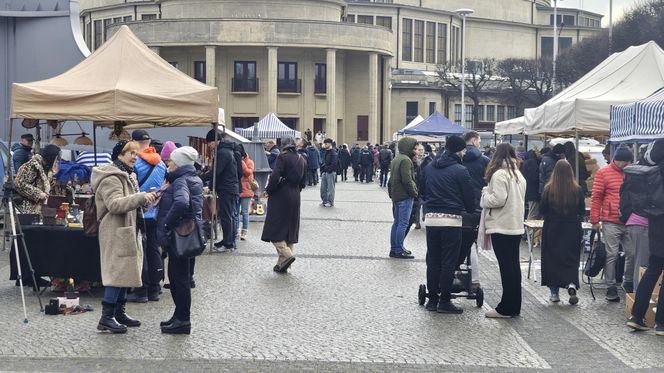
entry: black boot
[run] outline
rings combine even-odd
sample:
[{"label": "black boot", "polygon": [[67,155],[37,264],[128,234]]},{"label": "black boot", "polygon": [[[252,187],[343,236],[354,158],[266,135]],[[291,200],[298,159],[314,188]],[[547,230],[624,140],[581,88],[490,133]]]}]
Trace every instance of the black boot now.
[{"label": "black boot", "polygon": [[126,301],[119,301],[116,305],[114,314],[115,316],[115,320],[119,323],[127,326],[128,327],[137,327],[141,325],[141,321],[134,319],[127,315],[125,309]]},{"label": "black boot", "polygon": [[175,314],[173,314],[170,319],[169,319],[165,321],[161,321],[160,323],[160,327],[164,327],[169,325],[173,323],[176,319],[176,318]]},{"label": "black boot", "polygon": [[114,317],[116,305],[104,302],[102,302],[102,315],[97,327],[97,330],[107,330],[113,333],[127,333],[127,328],[124,324],[119,324]]},{"label": "black boot", "polygon": [[171,334],[190,334],[191,329],[191,325],[190,321],[181,321],[176,318],[172,323],[162,327],[161,328],[162,333]]}]

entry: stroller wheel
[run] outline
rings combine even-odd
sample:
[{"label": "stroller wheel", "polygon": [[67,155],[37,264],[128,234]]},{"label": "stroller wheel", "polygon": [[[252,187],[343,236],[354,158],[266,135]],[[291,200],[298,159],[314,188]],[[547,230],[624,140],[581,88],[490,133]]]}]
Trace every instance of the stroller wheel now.
[{"label": "stroller wheel", "polygon": [[479,309],[480,308],[483,306],[484,298],[484,293],[482,289],[481,288],[477,290],[476,295],[476,305]]},{"label": "stroller wheel", "polygon": [[426,289],[426,285],[422,284],[419,286],[418,295],[418,302],[421,306],[425,304],[427,295]]}]

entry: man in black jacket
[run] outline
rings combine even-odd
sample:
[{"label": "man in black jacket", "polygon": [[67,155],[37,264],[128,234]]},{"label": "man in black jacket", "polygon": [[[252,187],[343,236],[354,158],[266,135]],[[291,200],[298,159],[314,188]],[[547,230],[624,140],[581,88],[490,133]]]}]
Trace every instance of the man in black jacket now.
[{"label": "man in black jacket", "polygon": [[334,205],[336,172],[338,168],[338,158],[337,151],[333,146],[333,140],[328,138],[323,141],[324,159],[321,168],[321,184],[320,191],[323,207],[333,207]]},{"label": "man in black jacket", "polygon": [[427,269],[427,286],[429,290],[429,301],[426,310],[458,314],[464,311],[451,303],[451,290],[460,250],[462,237],[462,212],[473,213],[477,207],[473,190],[467,187],[471,182],[471,178],[467,168],[462,165],[462,159],[466,151],[466,144],[460,136],[449,136],[445,145],[445,151],[426,167],[423,173],[423,189],[421,193],[424,203],[424,209],[426,216],[427,253],[426,257]]},{"label": "man in black jacket", "polygon": [[540,163],[539,154],[534,150],[529,150],[525,156],[525,160],[521,165],[520,170],[526,181],[526,191],[525,200],[528,204],[528,220],[535,220],[540,219],[539,206],[540,196],[539,189]]},{"label": "man in black jacket", "polygon": [[379,153],[380,175],[380,187],[387,187],[389,168],[390,168],[390,164],[393,158],[392,152],[388,149],[388,145],[385,143]]},{"label": "man in black jacket", "polygon": [[353,170],[353,175],[356,182],[360,180],[359,179],[361,172],[360,158],[361,156],[361,150],[358,144],[355,144],[352,149],[351,154],[351,163]]},{"label": "man in black jacket", "polygon": [[372,182],[373,162],[373,155],[369,147],[365,146],[362,150],[360,156],[360,167],[361,165],[360,181],[368,183]]},{"label": "man in black jacket", "polygon": [[539,195],[543,194],[544,187],[549,180],[553,172],[556,162],[561,159],[565,159],[565,148],[563,144],[556,144],[552,150],[543,155],[539,170]]},{"label": "man in black jacket", "polygon": [[[235,234],[234,227],[234,214],[236,201],[239,197],[239,190],[238,165],[236,160],[234,144],[226,140],[224,135],[211,129],[206,136],[206,141],[209,147],[216,150],[216,167],[214,171],[216,175],[216,183],[215,190],[218,196],[218,215],[223,233],[223,237],[221,241],[215,242],[213,252],[222,252],[234,250],[234,238]],[[206,180],[212,180],[212,172],[206,178]]]},{"label": "man in black jacket", "polygon": [[318,149],[314,145],[310,143],[307,148],[308,157],[307,158],[307,182],[308,186],[317,185],[319,181],[318,172],[320,165],[320,153]]}]

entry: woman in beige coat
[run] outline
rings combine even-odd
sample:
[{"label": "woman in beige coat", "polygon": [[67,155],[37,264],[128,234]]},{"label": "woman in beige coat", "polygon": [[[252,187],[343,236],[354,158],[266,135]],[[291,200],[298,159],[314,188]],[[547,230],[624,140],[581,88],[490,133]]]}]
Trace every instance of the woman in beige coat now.
[{"label": "woman in beige coat", "polygon": [[136,142],[121,141],[114,147],[112,157],[114,163],[93,169],[91,179],[99,222],[99,238],[102,280],[105,290],[102,305],[102,314],[97,330],[107,330],[113,333],[125,333],[128,327],[140,326],[140,321],[130,318],[125,311],[127,288],[142,286],[141,275],[143,260],[142,238],[141,230],[143,226],[142,207],[155,201],[156,197],[154,193],[139,192],[137,179],[133,168],[137,159],[139,147]]}]

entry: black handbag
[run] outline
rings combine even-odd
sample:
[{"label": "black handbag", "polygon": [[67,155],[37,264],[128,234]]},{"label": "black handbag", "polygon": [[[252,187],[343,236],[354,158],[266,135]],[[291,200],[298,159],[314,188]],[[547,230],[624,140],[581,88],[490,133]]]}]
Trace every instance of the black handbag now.
[{"label": "black handbag", "polygon": [[[194,217],[193,219],[184,220],[174,229],[170,233],[169,241],[170,241],[173,255],[179,259],[183,259],[195,257],[201,255],[205,249],[207,240],[202,223],[200,220]],[[191,197],[191,191],[190,194],[190,209],[193,209]]]},{"label": "black handbag", "polygon": [[[605,244],[601,240],[600,234],[598,231],[597,234],[598,240],[595,242],[587,260],[584,267],[584,274],[589,277],[596,277],[601,272],[605,265],[606,261],[606,251]],[[593,243],[595,231],[593,231],[590,238]]]}]

